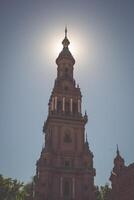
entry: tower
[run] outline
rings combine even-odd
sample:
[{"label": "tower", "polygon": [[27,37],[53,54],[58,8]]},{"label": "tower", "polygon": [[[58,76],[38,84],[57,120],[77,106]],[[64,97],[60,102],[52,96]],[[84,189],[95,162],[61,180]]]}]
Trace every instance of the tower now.
[{"label": "tower", "polygon": [[120,152],[117,144],[116,158],[115,156],[114,162],[114,166],[113,171],[118,174],[125,166],[125,163],[123,158],[121,157]]},{"label": "tower", "polygon": [[114,165],[113,170],[110,177],[110,180],[112,184],[112,200],[130,200],[134,199],[134,167],[134,163],[133,163],[128,166],[126,166],[124,160],[121,156],[117,145],[117,154],[114,160]]},{"label": "tower", "polygon": [[93,155],[89,148],[87,136],[85,140],[85,126],[88,120],[87,113],[83,117],[81,106],[82,101],[82,97],[80,89],[78,85],[76,86],[73,74],[75,60],[70,52],[68,47],[70,43],[67,37],[67,28],[65,28],[65,37],[62,42],[63,48],[56,60],[57,68],[57,77],[54,84],[54,87],[51,94],[48,105],[48,115],[47,119],[44,124],[43,130],[45,137],[45,147],[43,147],[39,160],[37,162],[37,167],[35,187],[35,199],[38,200],[95,200],[95,193],[94,182],[95,170],[93,167]]}]

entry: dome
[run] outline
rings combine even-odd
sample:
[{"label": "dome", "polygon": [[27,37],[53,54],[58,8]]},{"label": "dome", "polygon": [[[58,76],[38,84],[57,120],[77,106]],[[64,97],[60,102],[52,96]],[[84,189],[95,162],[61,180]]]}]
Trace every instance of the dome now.
[{"label": "dome", "polygon": [[65,28],[65,37],[62,42],[63,46],[63,49],[62,50],[59,54],[59,55],[56,60],[56,62],[57,66],[62,59],[66,59],[72,61],[73,65],[75,64],[75,60],[72,55],[70,51],[69,50],[68,45],[69,47],[70,42],[67,37],[67,28]]}]

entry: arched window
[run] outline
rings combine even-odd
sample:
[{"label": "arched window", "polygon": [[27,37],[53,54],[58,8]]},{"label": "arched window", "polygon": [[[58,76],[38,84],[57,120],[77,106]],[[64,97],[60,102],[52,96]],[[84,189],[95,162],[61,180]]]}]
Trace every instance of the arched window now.
[{"label": "arched window", "polygon": [[73,102],[73,114],[76,114],[78,111],[78,107],[77,103]]},{"label": "arched window", "polygon": [[57,103],[57,112],[61,112],[62,110],[62,103],[63,102],[59,101]]},{"label": "arched window", "polygon": [[63,193],[65,197],[68,197],[70,193],[70,190],[69,181],[65,181],[64,186],[64,188]]},{"label": "arched window", "polygon": [[69,76],[69,70],[66,66],[65,71],[65,77],[68,78]]},{"label": "arched window", "polygon": [[70,106],[69,102],[65,102],[65,110],[66,114],[69,114],[70,112]]},{"label": "arched window", "polygon": [[68,73],[68,68],[66,66],[65,71],[65,73]]},{"label": "arched window", "polygon": [[65,166],[65,168],[70,168],[70,161],[69,160],[65,160],[64,164]]},{"label": "arched window", "polygon": [[65,133],[64,138],[64,142],[67,143],[71,143],[72,141],[70,133]]},{"label": "arched window", "polygon": [[47,164],[47,159],[45,157],[44,162],[44,164]]},{"label": "arched window", "polygon": [[66,91],[68,91],[68,86],[65,86],[64,89]]}]

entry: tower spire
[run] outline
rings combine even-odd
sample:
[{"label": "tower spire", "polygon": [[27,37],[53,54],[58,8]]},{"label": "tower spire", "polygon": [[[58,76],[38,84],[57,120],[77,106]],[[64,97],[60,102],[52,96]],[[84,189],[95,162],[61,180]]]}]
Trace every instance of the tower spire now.
[{"label": "tower spire", "polygon": [[67,26],[65,26],[65,38],[67,38]]},{"label": "tower spire", "polygon": [[68,48],[68,47],[70,43],[67,37],[67,26],[65,26],[65,37],[63,41],[62,40],[63,48]]},{"label": "tower spire", "polygon": [[118,144],[117,145],[117,149],[116,153],[117,151],[117,156],[121,155],[120,154]]}]

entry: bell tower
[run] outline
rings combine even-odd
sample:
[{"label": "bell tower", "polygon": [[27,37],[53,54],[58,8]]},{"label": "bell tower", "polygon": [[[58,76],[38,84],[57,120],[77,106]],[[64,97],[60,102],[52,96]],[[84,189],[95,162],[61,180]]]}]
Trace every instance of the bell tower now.
[{"label": "bell tower", "polygon": [[35,187],[35,200],[95,200],[95,193],[94,182],[95,170],[93,167],[93,153],[90,151],[87,139],[85,135],[85,126],[88,120],[87,114],[82,115],[82,111],[81,107],[82,101],[82,97],[80,89],[78,85],[76,86],[73,74],[74,68],[75,60],[70,52],[68,47],[70,43],[67,36],[67,28],[65,28],[65,36],[62,42],[63,48],[56,60],[57,68],[57,75],[51,95],[49,100],[48,107],[48,115],[47,119],[44,124],[43,130],[45,137],[45,145],[42,150],[39,160],[37,162],[36,178]]}]

